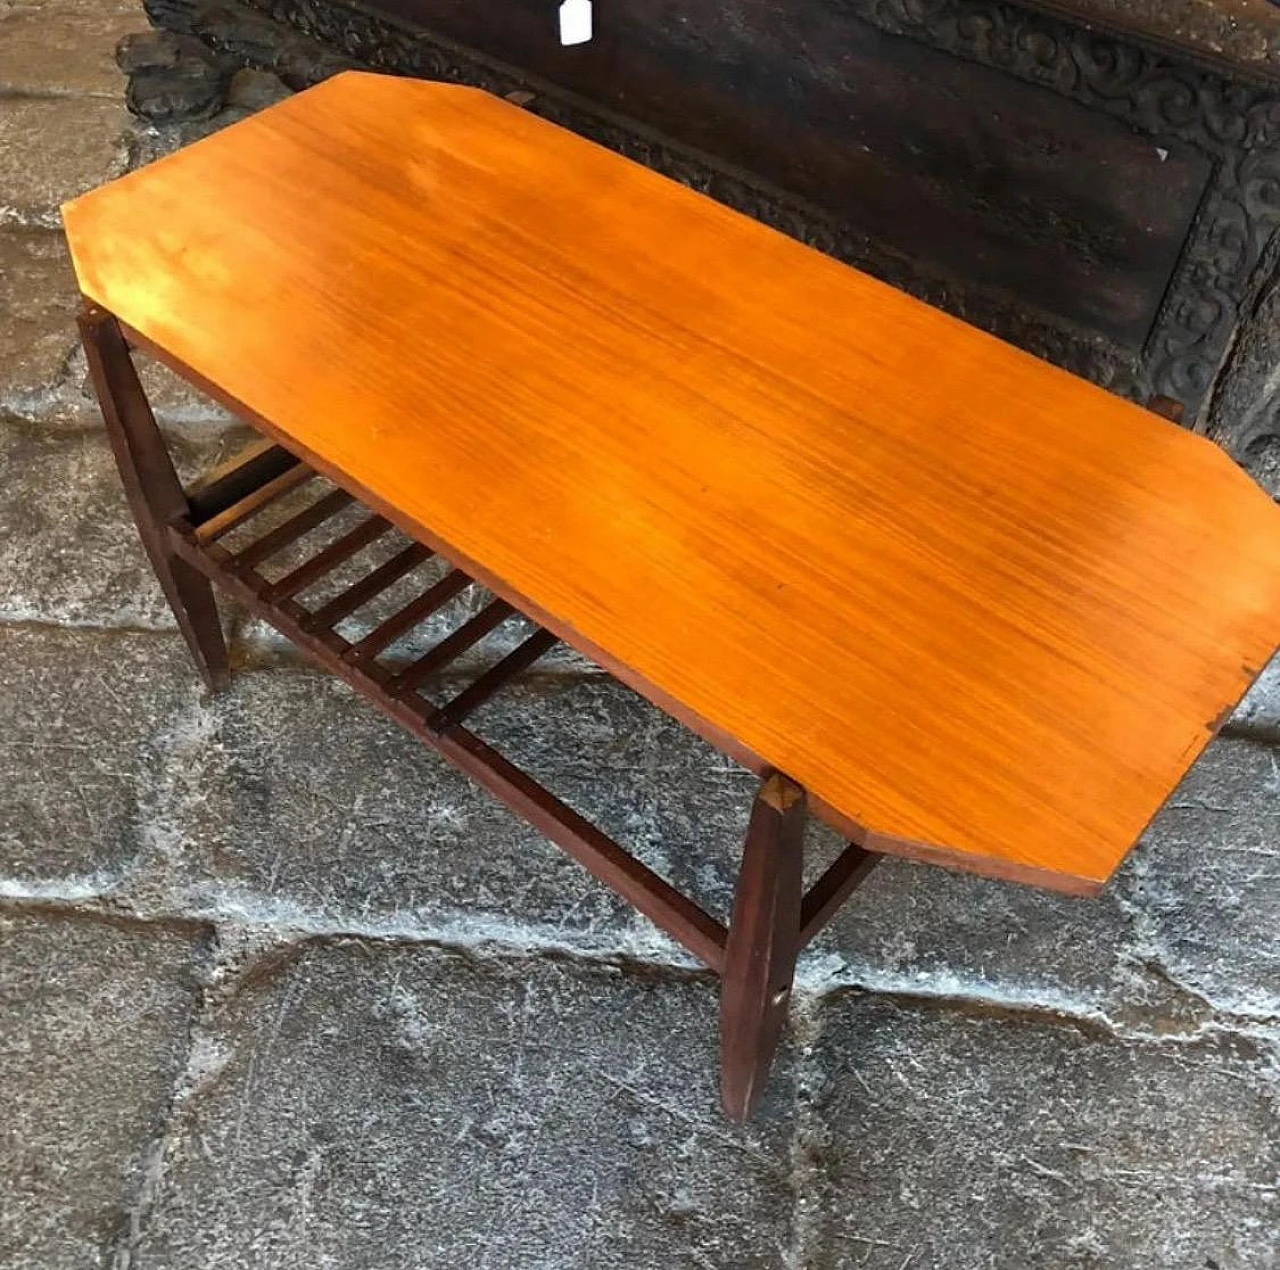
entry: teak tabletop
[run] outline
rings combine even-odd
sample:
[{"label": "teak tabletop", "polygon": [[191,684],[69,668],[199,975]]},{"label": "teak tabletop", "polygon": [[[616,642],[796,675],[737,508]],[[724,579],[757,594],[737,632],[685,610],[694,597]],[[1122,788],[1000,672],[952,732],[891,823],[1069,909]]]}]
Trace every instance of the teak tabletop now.
[{"label": "teak tabletop", "polygon": [[1215,446],[511,104],[468,88],[349,73],[67,205],[65,219],[82,291],[136,337],[280,442],[732,754],[792,778],[824,816],[871,847],[1068,890],[1094,891],[1113,871],[1280,641],[1280,511]]}]

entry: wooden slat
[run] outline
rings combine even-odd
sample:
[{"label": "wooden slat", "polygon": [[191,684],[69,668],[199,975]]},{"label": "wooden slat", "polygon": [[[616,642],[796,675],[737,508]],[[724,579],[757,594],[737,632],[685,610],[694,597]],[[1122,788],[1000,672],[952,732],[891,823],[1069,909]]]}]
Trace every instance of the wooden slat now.
[{"label": "wooden slat", "polygon": [[349,659],[360,661],[376,656],[399,638],[464,591],[473,582],[469,576],[456,569],[449,572],[426,591],[385,620],[353,647],[348,654]]},{"label": "wooden slat", "polygon": [[241,471],[247,466],[256,462],[269,453],[275,451],[286,452],[268,437],[257,435],[226,458],[199,474],[186,488],[189,502],[209,492],[229,477]]},{"label": "wooden slat", "polygon": [[721,971],[727,932],[724,926],[566,805],[553,797],[538,783],[465,728],[437,734],[433,742],[443,754],[464,769],[481,784],[689,950],[714,971]]},{"label": "wooden slat", "polygon": [[[193,499],[193,517],[196,521],[195,535],[198,541],[207,542],[216,540],[261,511],[270,504],[314,478],[314,470],[298,463],[294,463],[256,488],[252,488],[241,497],[205,518],[198,515]],[[208,506],[221,501],[223,494],[231,491],[225,488],[209,499]]]},{"label": "wooden slat", "polygon": [[456,726],[512,678],[526,669],[553,647],[559,640],[549,631],[540,629],[509,653],[467,688],[434,713],[429,720],[432,729],[443,731]]},{"label": "wooden slat", "polygon": [[411,691],[433,674],[478,642],[514,613],[512,606],[501,600],[494,600],[433,648],[403,670],[391,681],[390,690],[396,693]]},{"label": "wooden slat", "polygon": [[332,627],[374,599],[394,583],[432,556],[430,549],[418,543],[412,543],[382,564],[371,573],[331,599],[313,614],[309,621],[316,628]]},{"label": "wooden slat", "polygon": [[260,538],[232,555],[238,569],[254,568],[354,502],[351,495],[340,489],[332,491]]},{"label": "wooden slat", "polygon": [[372,514],[363,521],[273,584],[268,593],[269,599],[287,599],[315,584],[334,569],[385,534],[392,528],[388,521]]},{"label": "wooden slat", "polygon": [[[246,447],[226,462],[214,468],[193,488],[188,490],[189,518],[197,527],[205,525],[289,471],[300,466],[299,460],[287,450],[263,437]],[[217,536],[206,534],[201,537]]]},{"label": "wooden slat", "polygon": [[881,857],[851,842],[805,894],[801,906],[799,946],[804,947],[836,913],[844,902],[867,877]]}]

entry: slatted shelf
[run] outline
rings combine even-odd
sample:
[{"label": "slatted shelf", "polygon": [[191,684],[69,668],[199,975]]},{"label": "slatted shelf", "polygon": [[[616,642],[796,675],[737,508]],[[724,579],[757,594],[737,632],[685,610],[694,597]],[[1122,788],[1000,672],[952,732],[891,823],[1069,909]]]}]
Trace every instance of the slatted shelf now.
[{"label": "slatted shelf", "polygon": [[458,656],[472,647],[515,613],[512,606],[501,600],[494,600],[452,633],[398,674],[388,685],[388,690],[397,696],[414,690]]},{"label": "slatted shelf", "polygon": [[[457,567],[421,582],[421,589],[358,638],[348,639],[337,628],[437,557],[428,546],[411,541],[342,586],[313,610],[298,598],[351,569],[365,550],[395,531],[387,520],[362,508],[346,490],[324,487],[316,473],[277,447],[256,446],[239,465],[220,472],[189,497],[189,514],[169,527],[176,552],[474,778],[627,899],[715,971],[723,967],[727,932],[724,926],[463,725],[466,718],[558,644],[555,635],[535,623],[522,641],[440,706],[424,695],[425,687],[506,622],[523,616],[505,599],[492,598],[405,666],[391,668],[379,660],[398,642],[478,584]],[[803,943],[829,919],[877,858],[851,845],[803,898]],[[255,524],[284,496],[316,484],[313,501],[255,533]],[[323,529],[331,535],[273,581],[260,570]],[[364,513],[353,526],[338,529],[338,520],[354,508]],[[226,545],[232,530],[241,544],[233,548]]]}]

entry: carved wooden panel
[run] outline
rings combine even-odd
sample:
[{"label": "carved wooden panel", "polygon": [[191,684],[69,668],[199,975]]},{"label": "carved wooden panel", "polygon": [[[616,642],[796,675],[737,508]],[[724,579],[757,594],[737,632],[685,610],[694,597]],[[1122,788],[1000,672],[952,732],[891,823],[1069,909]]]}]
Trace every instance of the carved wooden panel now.
[{"label": "carved wooden panel", "polygon": [[[502,92],[525,87],[538,95],[531,107],[1118,391],[1179,397],[1197,417],[1222,362],[1263,250],[1280,223],[1280,97],[1174,56],[1079,29],[1045,14],[987,0],[799,0],[784,11],[767,0],[611,0],[594,43],[564,50],[554,40],[554,6],[545,0],[380,0],[360,8],[334,0],[252,0],[254,9],[365,63],[418,75],[469,80]],[[201,26],[201,0],[147,0],[162,25]],[[235,4],[212,6],[220,22]]]}]

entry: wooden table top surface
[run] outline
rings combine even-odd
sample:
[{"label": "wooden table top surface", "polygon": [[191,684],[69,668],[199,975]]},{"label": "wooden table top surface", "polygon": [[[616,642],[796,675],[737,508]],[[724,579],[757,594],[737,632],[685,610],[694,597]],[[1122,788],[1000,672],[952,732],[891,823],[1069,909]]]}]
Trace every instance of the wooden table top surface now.
[{"label": "wooden table top surface", "polygon": [[1280,510],[1211,444],[616,155],[478,90],[350,72],[65,206],[65,220],[82,291],[260,426],[477,575],[721,746],[778,767],[808,788],[821,815],[865,829],[867,846],[1068,890],[1093,891],[1109,876],[1280,642]]}]

